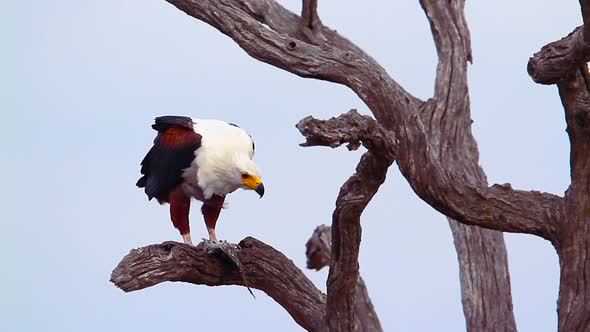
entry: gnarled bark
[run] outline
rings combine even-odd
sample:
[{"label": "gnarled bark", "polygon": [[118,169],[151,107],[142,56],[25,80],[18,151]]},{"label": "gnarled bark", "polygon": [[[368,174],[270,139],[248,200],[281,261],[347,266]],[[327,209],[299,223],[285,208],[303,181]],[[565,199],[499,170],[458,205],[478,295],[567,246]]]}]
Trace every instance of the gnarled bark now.
[{"label": "gnarled bark", "polygon": [[[306,244],[307,267],[311,269],[319,270],[328,265],[330,261],[332,244],[331,237],[331,228],[324,225],[320,225],[314,231],[312,235]],[[367,288],[361,276],[359,275],[355,289],[355,307],[356,315],[360,323],[359,329],[362,331],[381,331],[383,330],[368,293]]]},{"label": "gnarled bark", "polygon": [[565,111],[568,132],[571,144],[571,183],[565,195],[565,201],[566,219],[562,226],[560,237],[557,248],[560,259],[561,274],[558,304],[559,324],[560,331],[590,331],[590,198],[590,77],[586,63],[578,67],[570,81],[563,82],[558,84],[559,92]]},{"label": "gnarled bark", "polygon": [[[385,179],[389,166],[393,163],[395,156],[395,139],[391,133],[383,129],[370,117],[364,117],[353,110],[346,114],[323,122],[308,116],[296,125],[306,139],[304,146],[321,145],[335,147],[347,142],[349,149],[356,149],[361,143],[369,149],[362,157],[354,173],[342,186],[336,202],[336,208],[332,217],[330,268],[327,283],[328,300],[327,298],[326,323],[329,331],[355,331],[366,330],[361,325],[357,307],[357,298],[359,278],[359,268],[358,259],[361,236],[360,216]],[[367,315],[368,322],[373,322],[372,315]]]},{"label": "gnarled bark", "polygon": [[571,183],[564,197],[562,217],[556,238],[553,242],[559,256],[561,274],[558,304],[558,326],[560,331],[590,331],[590,288],[588,276],[590,272],[590,125],[590,79],[587,63],[590,59],[590,27],[588,22],[590,10],[590,1],[580,0],[585,25],[577,28],[566,37],[545,46],[529,60],[529,72],[535,82],[543,84],[557,84],[559,93],[564,109],[571,149],[570,159],[571,171]]},{"label": "gnarled bark", "polygon": [[527,67],[528,73],[536,83],[543,84],[556,84],[562,82],[566,82],[573,79],[576,69],[583,63],[590,61],[590,46],[585,40],[585,31],[583,26],[577,28],[567,36],[557,41],[548,44],[542,47],[540,51],[530,58]]},{"label": "gnarled bark", "polygon": [[[200,244],[195,247],[175,242],[166,242],[159,245],[153,245],[133,250],[120,262],[111,274],[111,281],[120,288],[127,292],[143,289],[167,281],[179,281],[208,286],[231,285],[244,286],[244,281],[235,265],[217,256],[208,255]],[[247,237],[238,244],[242,248],[238,253],[245,274],[250,287],[263,291],[285,308],[297,323],[309,331],[323,331],[326,296],[314,286],[312,282],[282,253],[254,238]]]}]

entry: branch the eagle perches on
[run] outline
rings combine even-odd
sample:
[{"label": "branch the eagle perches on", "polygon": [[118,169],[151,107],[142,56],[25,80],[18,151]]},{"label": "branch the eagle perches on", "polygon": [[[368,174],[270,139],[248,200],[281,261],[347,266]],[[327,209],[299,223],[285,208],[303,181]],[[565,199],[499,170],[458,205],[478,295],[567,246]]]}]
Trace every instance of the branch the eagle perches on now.
[{"label": "branch the eagle perches on", "polygon": [[[557,84],[565,111],[571,146],[572,182],[564,197],[542,192],[517,190],[506,184],[489,186],[485,173],[480,166],[477,144],[472,135],[466,65],[472,60],[469,30],[463,13],[466,0],[420,0],[434,38],[438,61],[433,97],[423,101],[410,94],[389,75],[384,68],[358,46],[323,24],[317,12],[318,0],[304,0],[301,16],[294,14],[273,0],[166,0],[185,13],[210,25],[231,38],[253,58],[302,77],[324,80],[348,86],[366,104],[375,119],[353,112],[325,121],[306,118],[297,125],[307,139],[303,146],[323,145],[333,147],[346,143],[351,150],[363,145],[369,150],[362,156],[356,171],[341,188],[333,215],[329,241],[325,229],[316,231],[308,250],[311,268],[330,265],[326,294],[321,293],[289,259],[274,249],[253,238],[241,241],[238,256],[250,285],[267,293],[288,311],[298,324],[310,331],[380,331],[381,327],[359,276],[358,254],[361,237],[360,215],[384,180],[388,168],[395,160],[402,174],[419,197],[448,218],[458,255],[463,307],[468,331],[516,331],[506,251],[502,232],[527,233],[551,241],[560,256],[561,278],[558,305],[558,325],[561,332],[590,330],[590,287],[578,287],[578,280],[587,280],[585,272],[590,270],[590,223],[588,214],[590,191],[590,76],[585,62],[590,60],[590,0],[580,0],[584,24],[566,37],[544,47],[529,60],[528,71],[534,81],[543,84]],[[113,272],[112,281],[126,291],[141,289],[165,281],[182,281],[208,285],[244,284],[234,266],[193,247],[167,242],[132,251]],[[331,244],[330,254],[319,248]]]}]

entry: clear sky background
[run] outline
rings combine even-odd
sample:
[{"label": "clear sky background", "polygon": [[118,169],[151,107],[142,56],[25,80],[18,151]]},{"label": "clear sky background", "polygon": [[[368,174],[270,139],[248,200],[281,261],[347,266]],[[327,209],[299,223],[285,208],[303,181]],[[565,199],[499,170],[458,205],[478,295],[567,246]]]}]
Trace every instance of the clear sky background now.
[{"label": "clear sky background", "polygon": [[[0,331],[179,331],[220,330],[297,331],[302,330],[279,305],[258,290],[256,300],[242,287],[206,287],[171,282],[127,295],[108,282],[112,269],[132,248],[181,238],[169,220],[168,208],[149,201],[135,185],[141,161],[156,134],[150,127],[155,116],[169,114],[222,119],[239,124],[255,137],[257,149],[255,159],[262,168],[267,193],[261,201],[254,192],[239,191],[229,196],[230,208],[223,211],[218,226],[219,237],[234,242],[251,235],[281,250],[301,268],[305,267],[304,244],[317,224],[329,223],[338,189],[353,171],[362,152],[298,147],[303,139],[293,125],[308,114],[324,119],[355,108],[368,114],[367,107],[347,88],[330,83],[303,79],[252,59],[227,37],[162,0],[41,1],[3,0],[0,12],[0,143],[1,223]],[[569,182],[569,149],[563,113],[556,87],[535,85],[526,73],[527,59],[545,43],[561,38],[581,23],[578,1],[500,0],[492,2],[468,1],[466,10],[472,36],[474,63],[469,69],[474,131],[490,183],[512,183],[515,188],[539,190],[562,195]],[[360,268],[384,328],[388,331],[464,331],[456,254],[445,218],[416,197],[395,166],[391,168],[386,182],[364,213]],[[321,20],[369,52],[409,91],[422,99],[432,96],[436,58],[429,25],[417,1],[325,1],[320,1]],[[506,234],[515,312],[519,331],[555,331],[559,272],[557,256],[550,243],[534,236]],[[198,210],[193,208],[191,227],[195,240],[207,235]],[[304,271],[324,291],[327,272]],[[298,11],[300,1],[283,0],[284,5]]]}]

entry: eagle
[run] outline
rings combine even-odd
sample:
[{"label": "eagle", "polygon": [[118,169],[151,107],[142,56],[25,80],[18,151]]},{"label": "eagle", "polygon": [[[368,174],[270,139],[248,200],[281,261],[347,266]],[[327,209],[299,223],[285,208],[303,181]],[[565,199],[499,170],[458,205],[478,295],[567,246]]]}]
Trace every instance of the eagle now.
[{"label": "eagle", "polygon": [[182,236],[184,243],[192,245],[189,223],[189,213],[192,197],[202,202],[201,210],[210,239],[204,244],[214,246],[220,243],[216,235],[215,229],[226,195],[240,188],[254,191],[262,198],[265,189],[261,179],[261,172],[253,160],[255,145],[253,139],[245,130],[234,124],[219,120],[207,119],[195,119],[185,116],[162,116],[156,118],[152,128],[158,132],[151,148],[141,163],[141,177],[136,184],[138,188],[143,188],[149,200],[155,197],[160,204],[169,203],[171,221]]}]

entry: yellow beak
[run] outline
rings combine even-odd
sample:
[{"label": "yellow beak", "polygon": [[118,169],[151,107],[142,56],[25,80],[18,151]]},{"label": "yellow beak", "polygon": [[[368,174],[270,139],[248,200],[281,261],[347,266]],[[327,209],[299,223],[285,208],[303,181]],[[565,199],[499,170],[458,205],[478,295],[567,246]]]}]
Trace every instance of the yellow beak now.
[{"label": "yellow beak", "polygon": [[258,177],[253,176],[249,176],[247,177],[242,179],[242,180],[244,184],[248,189],[253,190],[257,192],[261,198],[264,194],[264,186],[261,179]]}]

